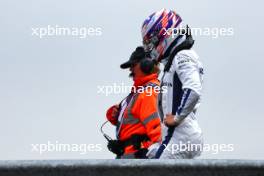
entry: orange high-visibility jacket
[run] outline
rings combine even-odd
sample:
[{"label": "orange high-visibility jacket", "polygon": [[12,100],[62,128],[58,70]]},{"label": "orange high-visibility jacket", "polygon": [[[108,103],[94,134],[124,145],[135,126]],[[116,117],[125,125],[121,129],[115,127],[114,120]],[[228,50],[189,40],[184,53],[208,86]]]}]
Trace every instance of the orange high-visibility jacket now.
[{"label": "orange high-visibility jacket", "polygon": [[[150,140],[142,143],[142,148],[148,148],[152,144],[161,141],[161,122],[158,113],[158,108],[157,104],[158,98],[158,93],[159,93],[155,87],[149,85],[157,84],[156,88],[159,87],[158,74],[152,74],[147,76],[135,79],[134,85],[137,89],[137,91],[133,93],[132,97],[123,112],[123,117],[122,115],[123,120],[120,122],[117,117],[112,117],[113,106],[109,108],[106,115],[108,120],[114,125],[120,125],[120,129],[118,135],[118,140],[125,140],[130,138],[133,134],[147,135]],[[125,154],[132,153],[136,152],[132,145],[125,148]],[[141,90],[144,85],[145,89]]]}]

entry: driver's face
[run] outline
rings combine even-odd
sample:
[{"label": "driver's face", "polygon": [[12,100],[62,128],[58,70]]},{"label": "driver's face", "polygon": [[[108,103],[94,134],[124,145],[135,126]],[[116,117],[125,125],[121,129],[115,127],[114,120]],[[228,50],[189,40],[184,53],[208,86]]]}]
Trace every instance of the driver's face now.
[{"label": "driver's face", "polygon": [[140,77],[145,76],[145,75],[142,71],[140,67],[140,64],[139,63],[135,63],[137,64],[133,64],[130,68],[130,72],[131,70],[130,76],[134,78],[133,79]]}]

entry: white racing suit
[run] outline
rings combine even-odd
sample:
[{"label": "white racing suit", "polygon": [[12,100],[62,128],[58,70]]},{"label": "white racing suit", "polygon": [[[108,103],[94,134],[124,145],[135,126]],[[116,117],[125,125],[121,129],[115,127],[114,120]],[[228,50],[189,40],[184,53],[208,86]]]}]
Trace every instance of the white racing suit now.
[{"label": "white racing suit", "polygon": [[161,86],[167,86],[167,91],[160,93],[159,98],[159,109],[160,117],[163,118],[168,114],[173,114],[177,118],[182,121],[178,126],[174,127],[168,127],[163,124],[163,141],[156,153],[156,158],[167,159],[177,159],[194,158],[200,155],[202,151],[203,140],[202,133],[197,121],[196,116],[196,111],[200,103],[200,97],[202,88],[203,72],[203,68],[201,63],[198,59],[198,55],[192,49],[188,49],[179,51],[174,58],[171,66],[168,72],[164,72],[162,79]]}]

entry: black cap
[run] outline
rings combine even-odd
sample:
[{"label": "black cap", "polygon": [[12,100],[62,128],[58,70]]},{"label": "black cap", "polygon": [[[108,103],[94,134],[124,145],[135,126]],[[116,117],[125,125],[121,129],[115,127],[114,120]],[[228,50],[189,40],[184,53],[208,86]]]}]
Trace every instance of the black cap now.
[{"label": "black cap", "polygon": [[137,47],[136,49],[131,55],[128,61],[120,65],[121,68],[124,69],[130,68],[133,64],[137,63],[144,59],[146,56],[146,54],[143,47],[141,46]]}]

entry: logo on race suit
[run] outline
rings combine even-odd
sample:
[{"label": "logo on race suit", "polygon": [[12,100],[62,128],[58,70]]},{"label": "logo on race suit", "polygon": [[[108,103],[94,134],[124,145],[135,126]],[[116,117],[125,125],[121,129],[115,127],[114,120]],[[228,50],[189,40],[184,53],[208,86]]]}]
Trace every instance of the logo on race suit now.
[{"label": "logo on race suit", "polygon": [[178,65],[186,63],[192,61],[189,59],[185,59],[180,61],[179,60]]},{"label": "logo on race suit", "polygon": [[162,86],[172,87],[173,86],[171,82],[164,82],[163,81]]}]

